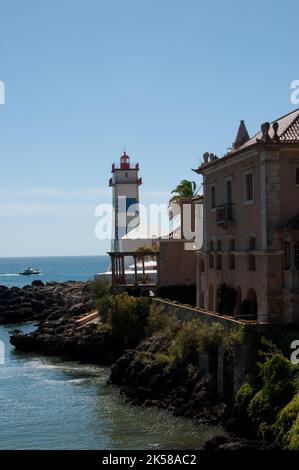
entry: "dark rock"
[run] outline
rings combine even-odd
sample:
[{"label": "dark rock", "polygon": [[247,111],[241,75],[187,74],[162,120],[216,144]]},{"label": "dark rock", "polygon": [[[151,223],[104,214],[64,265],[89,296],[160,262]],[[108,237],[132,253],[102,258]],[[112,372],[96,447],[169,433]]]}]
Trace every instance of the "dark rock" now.
[{"label": "dark rock", "polygon": [[[46,306],[44,302],[37,300],[33,299],[31,303],[31,307],[33,311],[34,312],[38,314],[42,313],[45,310]],[[33,282],[35,282],[34,280]]]},{"label": "dark rock", "polygon": [[213,450],[224,450],[239,451],[266,450],[267,448],[262,442],[255,440],[251,440],[234,437],[230,437],[221,435],[217,435],[210,439],[205,443],[204,449],[209,451]]},{"label": "dark rock", "polygon": [[228,437],[223,435],[216,435],[205,442],[205,447],[204,445],[205,450],[209,450],[208,451],[217,449],[220,445],[226,444],[228,441]]},{"label": "dark rock", "polygon": [[30,284],[33,286],[40,287],[46,285],[40,280],[35,280]]}]

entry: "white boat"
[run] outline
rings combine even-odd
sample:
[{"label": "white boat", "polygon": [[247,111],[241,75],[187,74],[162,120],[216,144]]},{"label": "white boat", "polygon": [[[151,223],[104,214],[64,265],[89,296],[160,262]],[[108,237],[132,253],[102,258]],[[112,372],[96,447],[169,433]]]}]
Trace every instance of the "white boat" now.
[{"label": "white boat", "polygon": [[29,267],[23,270],[23,271],[18,274],[22,275],[34,275],[41,274],[41,272],[35,269]]}]

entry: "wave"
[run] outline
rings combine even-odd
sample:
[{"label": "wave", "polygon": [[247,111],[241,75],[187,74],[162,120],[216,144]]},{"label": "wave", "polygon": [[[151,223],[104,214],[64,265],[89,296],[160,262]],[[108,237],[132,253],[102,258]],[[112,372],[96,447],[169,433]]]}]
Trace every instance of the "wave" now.
[{"label": "wave", "polygon": [[20,276],[20,274],[14,273],[8,273],[6,274],[0,274],[0,277],[11,277]]},{"label": "wave", "polygon": [[61,379],[46,379],[42,380],[42,382],[47,384],[54,385],[60,384],[64,385],[66,383],[75,383],[73,384],[85,382],[86,380],[85,378],[77,379],[73,379],[63,378]]}]

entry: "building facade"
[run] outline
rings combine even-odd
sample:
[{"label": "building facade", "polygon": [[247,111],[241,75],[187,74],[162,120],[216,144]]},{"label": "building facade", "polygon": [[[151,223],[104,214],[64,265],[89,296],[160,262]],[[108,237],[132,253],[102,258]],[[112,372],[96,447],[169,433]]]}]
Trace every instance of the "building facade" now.
[{"label": "building facade", "polygon": [[231,150],[224,157],[219,158],[213,154],[205,153],[200,167],[194,171],[203,176],[204,203],[203,228],[203,247],[197,253],[197,303],[199,307],[240,318],[246,318],[263,322],[284,323],[299,322],[299,108],[271,123],[262,124],[260,132],[250,139],[243,120]]},{"label": "building facade", "polygon": [[181,199],[177,206],[176,219],[177,217],[177,224],[175,229],[165,237],[161,237],[159,241],[160,247],[160,260],[159,285],[162,286],[196,285],[196,251],[202,247],[203,213],[203,196],[198,195],[192,198],[188,198]]}]

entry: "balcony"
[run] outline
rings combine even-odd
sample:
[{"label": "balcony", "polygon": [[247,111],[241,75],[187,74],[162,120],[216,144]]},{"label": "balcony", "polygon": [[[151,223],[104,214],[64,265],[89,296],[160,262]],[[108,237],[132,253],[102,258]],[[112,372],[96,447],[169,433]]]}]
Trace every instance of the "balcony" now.
[{"label": "balcony", "polygon": [[216,207],[216,221],[218,225],[223,227],[224,229],[228,225],[234,222],[234,217],[233,204],[231,203],[227,203]]}]

